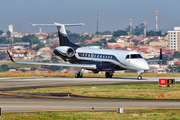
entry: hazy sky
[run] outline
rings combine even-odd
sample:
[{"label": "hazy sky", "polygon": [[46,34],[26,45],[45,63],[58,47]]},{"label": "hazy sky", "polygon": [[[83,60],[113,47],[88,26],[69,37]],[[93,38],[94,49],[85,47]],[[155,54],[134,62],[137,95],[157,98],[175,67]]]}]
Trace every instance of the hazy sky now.
[{"label": "hazy sky", "polygon": [[[99,30],[100,32],[108,30],[109,31],[115,31],[121,29],[125,29],[129,24],[129,19],[132,19],[133,28],[134,27],[139,24],[146,20],[148,25],[148,29],[155,29],[155,11],[159,9],[159,14],[158,18],[159,22],[158,29],[172,29],[176,26],[180,26],[180,0],[0,0],[0,30],[3,30],[5,33],[8,29],[8,25],[12,23],[14,27],[14,31],[21,32],[38,32],[40,28],[36,27],[32,27],[28,25],[31,23],[41,23],[45,24],[46,23],[50,24],[54,22],[65,23],[85,23],[85,26],[80,27],[76,27],[66,28],[74,32],[81,33],[85,32],[92,33],[96,33],[96,20],[97,10],[99,10]],[[56,32],[56,28],[51,28],[43,27],[42,30],[44,32]]]}]

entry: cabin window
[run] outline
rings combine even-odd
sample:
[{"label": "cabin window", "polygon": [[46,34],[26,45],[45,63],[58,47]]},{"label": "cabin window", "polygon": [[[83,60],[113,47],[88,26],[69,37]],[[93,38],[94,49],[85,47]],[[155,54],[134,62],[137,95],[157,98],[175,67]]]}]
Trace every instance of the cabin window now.
[{"label": "cabin window", "polygon": [[134,59],[139,57],[135,54],[131,54],[131,59]]},{"label": "cabin window", "polygon": [[138,58],[144,58],[139,54],[137,54]]},{"label": "cabin window", "polygon": [[129,59],[129,55],[128,56],[127,54],[126,59]]}]

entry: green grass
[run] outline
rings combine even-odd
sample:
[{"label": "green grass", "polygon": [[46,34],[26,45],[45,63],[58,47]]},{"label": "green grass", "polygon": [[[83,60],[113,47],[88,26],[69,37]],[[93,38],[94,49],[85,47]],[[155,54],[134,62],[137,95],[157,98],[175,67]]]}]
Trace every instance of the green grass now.
[{"label": "green grass", "polygon": [[110,120],[108,119],[115,120],[146,120],[163,120],[180,120],[180,110],[143,110],[139,111],[124,111],[123,115],[115,112],[46,112],[28,113],[16,113],[2,114],[2,117],[0,117],[0,120],[39,120],[95,120]]},{"label": "green grass", "polygon": [[[180,84],[176,84],[172,87],[165,87],[163,88],[157,84],[117,84],[113,85],[95,85],[93,89],[93,86],[78,86],[62,87],[44,88],[30,89],[26,89],[14,91],[12,92],[18,92],[37,93],[70,93],[78,95],[86,96],[103,97],[125,98],[134,98],[153,99],[180,99]],[[162,93],[165,97],[160,96]]]},{"label": "green grass", "polygon": [[[37,77],[75,77],[75,73],[60,73],[56,72],[52,73],[27,73],[29,72],[21,73],[15,73],[5,72],[1,72],[0,75],[0,77],[34,77],[32,76]],[[149,73],[145,73],[141,76],[144,77],[180,77],[180,73],[173,73],[159,74]],[[135,78],[137,77],[137,73],[114,73],[113,77],[135,77]],[[100,74],[89,73],[85,73],[84,72],[83,77],[101,77],[105,78],[105,74],[104,73]]]}]

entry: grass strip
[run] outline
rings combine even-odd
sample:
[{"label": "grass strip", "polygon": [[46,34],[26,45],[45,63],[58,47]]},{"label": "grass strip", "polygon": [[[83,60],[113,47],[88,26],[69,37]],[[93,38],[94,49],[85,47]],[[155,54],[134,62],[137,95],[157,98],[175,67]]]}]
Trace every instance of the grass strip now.
[{"label": "grass strip", "polygon": [[180,118],[180,110],[140,110],[136,111],[125,111],[122,114],[114,112],[46,112],[28,113],[16,113],[2,114],[2,117],[0,117],[0,120],[9,120],[7,119],[16,120],[55,120],[72,120],[76,119],[81,120],[79,119],[87,120],[91,119],[102,120],[109,120],[107,119],[118,120],[120,119],[125,120],[142,120],[147,119],[145,120],[150,120],[154,119],[155,120],[160,119],[175,120],[179,120]]},{"label": "grass strip", "polygon": [[85,96],[102,97],[124,98],[129,98],[148,99],[180,99],[180,84],[178,83],[171,87],[163,87],[163,88],[157,84],[123,84],[105,85],[98,85],[92,86],[94,85],[84,86],[79,86],[61,87],[45,88],[29,89],[25,89],[13,91],[10,92],[34,93],[69,93],[77,95]]},{"label": "grass strip", "polygon": [[[4,73],[0,73],[0,77],[75,77],[75,73],[56,73],[58,72],[50,73],[27,73],[29,72],[23,73],[18,73],[2,72]],[[144,77],[180,77],[180,73],[173,73],[159,74],[149,73],[145,73],[141,76]],[[137,77],[137,73],[114,73],[113,77]],[[90,73],[85,73],[84,72],[83,77],[105,77],[105,74],[103,73],[98,74]]]}]

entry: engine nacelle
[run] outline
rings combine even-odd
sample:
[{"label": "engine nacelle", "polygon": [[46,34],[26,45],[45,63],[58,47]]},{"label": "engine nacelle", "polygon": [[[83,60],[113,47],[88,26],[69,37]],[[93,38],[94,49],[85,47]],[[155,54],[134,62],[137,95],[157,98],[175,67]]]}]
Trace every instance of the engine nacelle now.
[{"label": "engine nacelle", "polygon": [[55,51],[59,51],[57,52],[64,56],[71,57],[73,57],[75,53],[74,49],[72,47],[66,46],[58,46],[60,47],[56,47],[54,50],[54,52],[56,55]]}]

